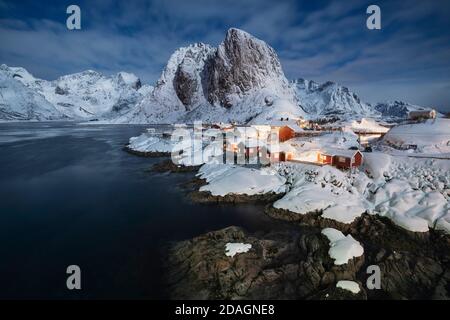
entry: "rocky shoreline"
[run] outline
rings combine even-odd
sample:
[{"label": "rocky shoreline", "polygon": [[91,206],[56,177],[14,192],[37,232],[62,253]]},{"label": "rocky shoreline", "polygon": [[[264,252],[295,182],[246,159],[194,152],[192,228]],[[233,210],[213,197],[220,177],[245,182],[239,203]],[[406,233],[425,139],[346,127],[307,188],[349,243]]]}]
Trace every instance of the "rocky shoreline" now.
[{"label": "rocky shoreline", "polygon": [[152,158],[169,157],[170,157],[171,153],[169,152],[144,152],[135,150],[130,148],[129,145],[127,145],[123,147],[123,150],[133,155],[144,157]]},{"label": "rocky shoreline", "polygon": [[[201,186],[206,184],[205,180],[196,177],[184,185],[190,200],[197,203],[266,203],[265,213],[274,219],[287,221],[296,227],[292,230],[250,234],[239,227],[233,226],[201,235],[192,239],[172,244],[168,249],[166,260],[168,295],[173,299],[442,299],[450,299],[450,237],[442,232],[432,230],[422,233],[408,231],[396,225],[389,219],[375,215],[364,214],[349,225],[320,217],[321,212],[315,212],[304,215],[272,207],[273,203],[284,194],[240,195],[213,196],[208,192],[198,191]],[[335,265],[327,252],[330,247],[328,239],[320,233],[322,229],[332,227],[352,236],[364,246],[364,255],[350,260],[346,265]],[[158,172],[197,172],[199,167],[176,166],[169,159],[153,165],[152,170]],[[379,266],[381,273],[381,290],[369,290],[366,285],[367,269],[371,265]],[[249,252],[230,257],[224,255],[225,245],[229,242],[247,243],[253,246]],[[357,282],[361,291],[356,294],[335,286],[338,280],[351,280]]]},{"label": "rocky shoreline", "polygon": [[[191,191],[189,195],[190,200],[197,203],[231,203],[235,204],[244,203],[261,203],[263,204],[268,203],[272,203],[277,200],[281,198],[284,194],[271,193],[251,195],[243,194],[228,194],[224,196],[213,196],[210,192],[202,191]],[[201,181],[196,183],[201,184]]]},{"label": "rocky shoreline", "polygon": [[[364,244],[365,252],[363,256],[349,260],[346,265],[335,265],[328,254],[329,244],[318,228],[305,226],[293,231],[250,234],[238,227],[230,227],[202,235],[190,240],[179,242],[170,247],[167,262],[167,275],[168,291],[172,299],[449,299],[448,285],[450,278],[450,271],[448,267],[449,252],[439,254],[430,252],[438,249],[421,250],[432,243],[428,241],[410,250],[396,250],[392,248],[384,248],[376,243],[357,237]],[[381,271],[381,290],[370,290],[365,286],[368,275],[366,271],[369,265],[377,265]],[[225,256],[224,251],[227,242],[251,243],[252,248],[249,252],[231,257]],[[356,294],[335,287],[338,280],[352,280],[359,284],[360,292]]]},{"label": "rocky shoreline", "polygon": [[197,172],[200,167],[201,166],[190,166],[178,165],[174,164],[172,160],[165,160],[160,162],[153,165],[151,169],[152,171],[161,173],[166,172],[176,173]]}]

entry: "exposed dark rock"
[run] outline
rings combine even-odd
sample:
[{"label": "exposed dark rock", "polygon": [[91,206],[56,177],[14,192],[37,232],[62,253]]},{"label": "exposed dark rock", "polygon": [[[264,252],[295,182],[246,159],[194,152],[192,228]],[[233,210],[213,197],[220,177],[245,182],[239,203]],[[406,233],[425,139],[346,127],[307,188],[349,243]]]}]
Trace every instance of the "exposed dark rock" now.
[{"label": "exposed dark rock", "polygon": [[270,193],[262,194],[251,195],[243,194],[228,194],[224,196],[213,196],[210,192],[202,191],[192,191],[189,195],[190,199],[194,202],[199,203],[247,203],[251,202],[266,203],[271,203],[281,198],[283,194]]},{"label": "exposed dark rock", "polygon": [[236,96],[240,96],[252,89],[261,89],[265,84],[265,80],[270,79],[279,79],[284,78],[282,68],[277,56],[274,50],[264,42],[256,38],[241,30],[232,28],[228,30],[225,40],[219,47],[211,63],[208,67],[209,71],[209,76],[207,85],[208,101],[213,104],[219,104],[225,107],[232,107]]},{"label": "exposed dark rock", "polygon": [[174,164],[172,160],[164,160],[164,161],[157,163],[153,165],[151,170],[157,172],[171,172],[175,173],[190,172],[197,172],[200,166],[187,166]]},{"label": "exposed dark rock", "polygon": [[[327,253],[328,247],[326,238],[319,233],[302,233],[297,231],[273,232],[262,235],[249,235],[239,227],[230,227],[215,232],[211,232],[188,241],[180,242],[171,247],[168,260],[168,275],[169,291],[173,299],[292,299],[307,298],[315,293],[332,285],[330,281],[321,279],[330,278],[329,273],[335,274],[334,279],[342,277],[339,270],[335,270],[332,262]],[[229,257],[225,255],[225,246],[226,242],[239,242],[250,243],[252,247],[249,252]],[[355,277],[356,265],[354,270],[349,272],[351,277]]]},{"label": "exposed dark rock", "polygon": [[68,93],[68,91],[64,89],[59,86],[56,86],[55,90],[55,94],[62,95],[67,95]]},{"label": "exposed dark rock", "polygon": [[[298,231],[292,230],[262,234],[248,234],[239,227],[231,227],[204,235],[174,245],[170,250],[168,267],[169,271],[168,281],[172,298],[181,299],[380,299],[450,299],[449,237],[438,232],[417,235],[394,225],[387,219],[365,214],[350,225],[339,224],[330,220],[319,218],[317,214],[309,214],[300,219],[289,216],[292,222],[299,225]],[[350,260],[345,265],[335,265],[328,254],[329,242],[320,232],[324,227],[334,227],[350,234],[364,246],[364,255]],[[366,272],[368,265],[377,265],[381,271],[381,290],[369,290],[366,286],[366,281],[369,276]],[[237,242],[250,243],[253,247],[248,253],[238,254],[233,258],[225,256],[225,246],[226,242]],[[337,288],[336,283],[340,280],[353,280],[360,284],[361,292],[356,294]]]}]

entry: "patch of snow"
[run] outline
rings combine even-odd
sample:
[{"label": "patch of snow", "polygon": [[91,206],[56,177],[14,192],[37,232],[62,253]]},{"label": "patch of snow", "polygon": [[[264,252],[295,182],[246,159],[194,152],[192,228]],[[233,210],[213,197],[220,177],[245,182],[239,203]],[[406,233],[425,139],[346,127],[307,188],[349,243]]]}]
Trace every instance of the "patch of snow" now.
[{"label": "patch of snow", "polygon": [[363,118],[359,121],[355,120],[351,121],[350,125],[349,126],[352,130],[360,132],[368,133],[372,132],[379,133],[385,133],[389,131],[389,128],[386,127],[379,124],[375,119],[367,118]]},{"label": "patch of snow", "polygon": [[350,291],[351,292],[354,294],[358,294],[360,292],[360,288],[358,283],[353,281],[345,280],[341,280],[337,282],[336,287],[339,288]]},{"label": "patch of snow", "polygon": [[251,244],[239,243],[227,243],[225,246],[225,255],[230,257],[234,257],[237,254],[241,253],[245,253],[249,251],[252,247],[252,245]]},{"label": "patch of snow", "polygon": [[331,228],[326,228],[321,231],[328,239],[330,242],[329,256],[334,260],[334,265],[342,265],[347,263],[351,259],[363,255],[364,250],[360,243],[353,238],[350,234],[346,236],[338,230]]}]

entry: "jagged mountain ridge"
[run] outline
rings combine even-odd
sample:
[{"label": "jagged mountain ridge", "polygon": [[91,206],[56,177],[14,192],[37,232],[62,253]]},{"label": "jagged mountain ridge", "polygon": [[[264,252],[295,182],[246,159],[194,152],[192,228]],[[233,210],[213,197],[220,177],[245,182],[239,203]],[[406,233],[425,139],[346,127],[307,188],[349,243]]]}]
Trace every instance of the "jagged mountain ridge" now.
[{"label": "jagged mountain ridge", "polygon": [[9,67],[3,64],[0,69],[0,73],[12,75],[12,80],[20,83],[31,91],[39,95],[48,103],[49,103],[62,114],[64,118],[76,120],[100,117],[114,117],[124,113],[135,106],[152,88],[147,85],[142,86],[141,81],[135,75],[125,72],[121,72],[113,76],[105,76],[98,72],[90,70],[78,73],[63,76],[53,81],[49,81],[36,78],[23,68],[19,67]]}]

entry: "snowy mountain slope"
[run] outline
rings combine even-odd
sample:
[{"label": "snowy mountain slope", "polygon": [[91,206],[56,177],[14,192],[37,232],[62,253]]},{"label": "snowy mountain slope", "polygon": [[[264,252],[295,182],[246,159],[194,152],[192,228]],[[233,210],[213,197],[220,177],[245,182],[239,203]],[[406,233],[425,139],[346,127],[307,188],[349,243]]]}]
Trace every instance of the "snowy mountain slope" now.
[{"label": "snowy mountain slope", "polygon": [[17,80],[17,75],[3,66],[0,66],[0,120],[50,120],[63,119],[64,115],[60,112],[40,94],[27,87],[21,82]]},{"label": "snowy mountain slope", "polygon": [[271,123],[275,121],[279,121],[281,119],[291,119],[293,120],[307,117],[306,113],[299,106],[294,104],[288,100],[282,99],[277,99],[274,101],[269,102],[267,106],[265,111],[261,113],[250,121],[251,124],[266,124]]},{"label": "snowy mountain slope", "polygon": [[284,75],[279,61],[274,50],[264,42],[239,29],[232,28],[228,30],[224,41],[216,48],[203,44],[197,44],[178,49],[171,57],[158,82],[154,91],[143,99],[135,109],[112,121],[120,123],[159,123],[192,122],[196,120],[202,120],[208,122],[227,121],[247,122],[262,113],[271,111],[266,102],[267,98],[288,100],[292,105],[298,106],[294,90]]},{"label": "snowy mountain slope", "polygon": [[101,74],[91,70],[63,76],[53,81],[47,81],[33,77],[25,68],[9,67],[2,65],[2,70],[8,70],[13,74],[14,78],[30,89],[40,94],[60,112],[70,119],[85,119],[102,116],[114,117],[127,111],[136,105],[151,88],[141,85],[141,81],[133,74],[122,72],[110,77]]},{"label": "snowy mountain slope", "polygon": [[349,118],[359,118],[364,117],[379,116],[378,112],[372,108],[369,104],[362,102],[358,96],[347,88],[330,81],[320,84],[313,81],[302,79],[297,79],[291,83],[295,89],[296,94],[299,101],[304,110],[312,117],[328,117]]},{"label": "snowy mountain slope", "polygon": [[112,120],[112,122],[121,123],[174,123],[188,111],[194,109],[200,105],[208,105],[203,90],[202,74],[205,62],[214,54],[215,49],[208,45],[200,43],[180,48],[172,54],[158,81],[153,91],[145,96],[133,110],[122,116]]}]

